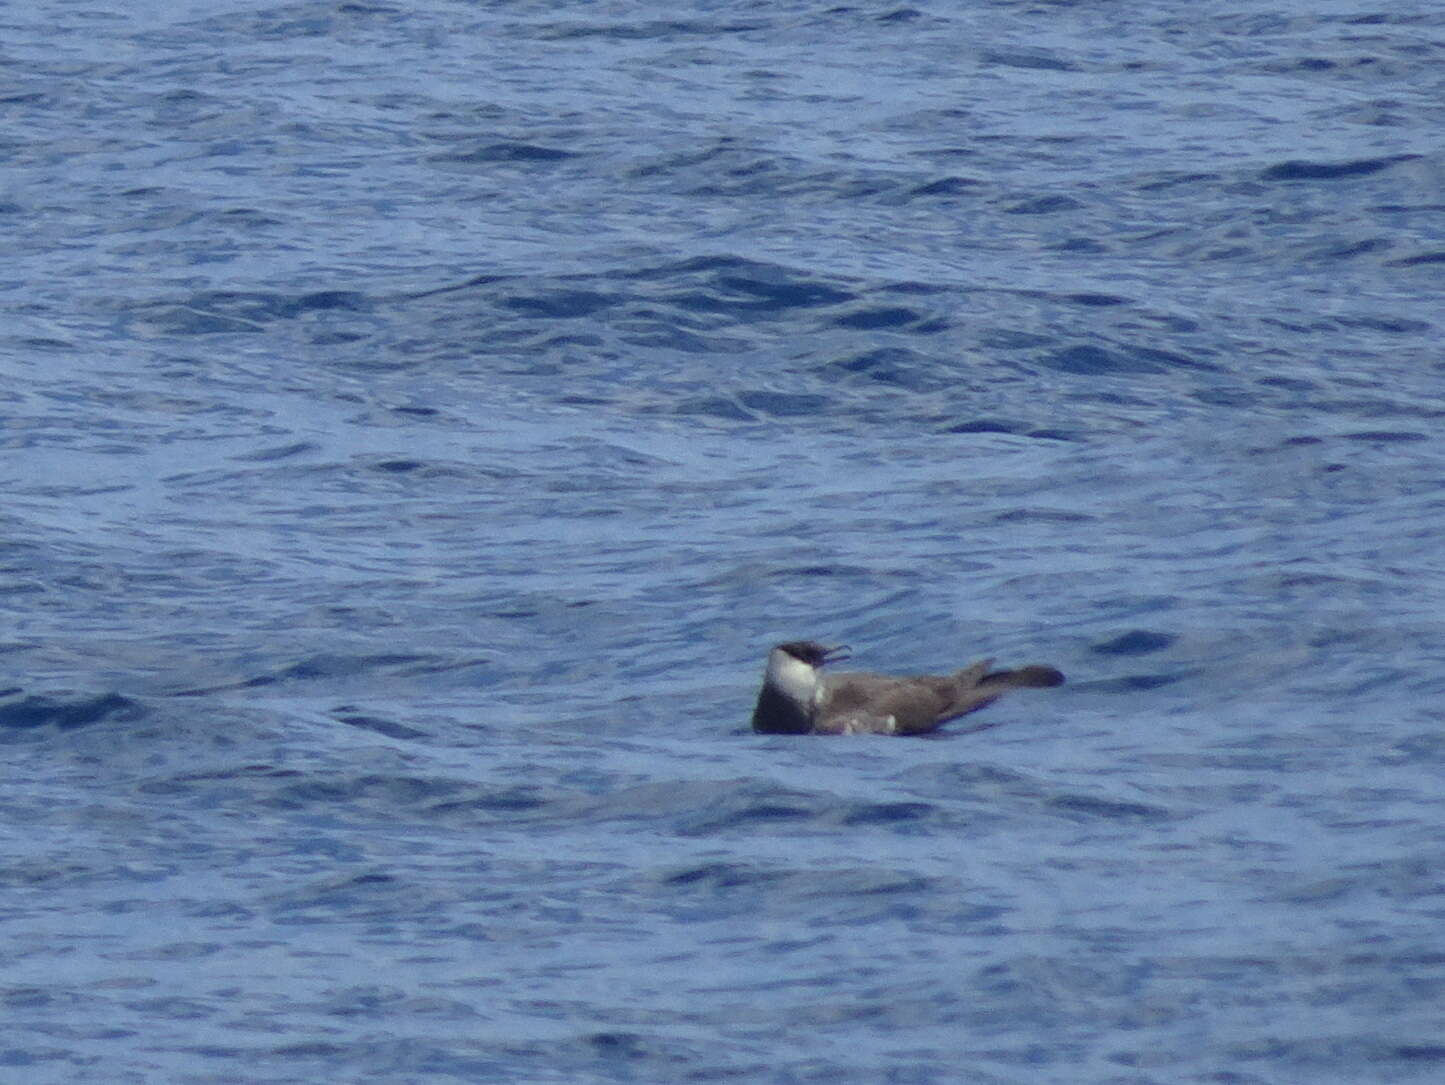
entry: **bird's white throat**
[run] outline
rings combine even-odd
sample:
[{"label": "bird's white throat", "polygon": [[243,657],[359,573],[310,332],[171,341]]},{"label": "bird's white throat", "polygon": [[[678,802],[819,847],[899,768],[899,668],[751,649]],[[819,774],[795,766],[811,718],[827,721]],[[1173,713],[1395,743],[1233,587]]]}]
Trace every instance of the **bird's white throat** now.
[{"label": "bird's white throat", "polygon": [[765,680],[779,692],[804,708],[810,708],[815,702],[818,686],[818,673],[815,667],[775,647],[770,653]]}]

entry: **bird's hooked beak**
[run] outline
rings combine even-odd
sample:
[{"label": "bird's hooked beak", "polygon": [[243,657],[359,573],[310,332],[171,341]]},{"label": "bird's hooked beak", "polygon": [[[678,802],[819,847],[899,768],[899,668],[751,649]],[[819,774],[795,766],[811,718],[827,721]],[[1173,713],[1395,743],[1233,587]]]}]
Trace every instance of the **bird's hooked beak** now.
[{"label": "bird's hooked beak", "polygon": [[851,647],[847,645],[826,646],[821,665],[826,665],[844,661],[851,658]]}]

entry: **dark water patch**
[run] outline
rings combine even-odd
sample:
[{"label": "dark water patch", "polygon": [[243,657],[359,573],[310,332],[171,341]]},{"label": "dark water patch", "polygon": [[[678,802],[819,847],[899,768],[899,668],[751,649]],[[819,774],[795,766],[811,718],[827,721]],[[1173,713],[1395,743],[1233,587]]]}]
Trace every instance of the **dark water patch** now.
[{"label": "dark water patch", "polygon": [[329,806],[357,811],[366,810],[396,811],[421,807],[436,809],[444,805],[437,800],[465,791],[466,784],[443,776],[421,776],[393,774],[358,774],[317,769],[297,777],[275,778],[283,781],[270,788],[267,794],[257,792],[256,801],[275,808],[294,809]]},{"label": "dark water patch", "polygon": [[985,65],[994,65],[1011,68],[1053,72],[1070,72],[1078,70],[1076,65],[1071,61],[1041,50],[1010,50],[988,49],[980,53],[979,62]]},{"label": "dark water patch", "polygon": [[908,196],[912,198],[941,197],[951,197],[975,194],[985,183],[973,178],[958,176],[947,176],[916,187],[909,191]]},{"label": "dark water patch", "polygon": [[[557,352],[576,347],[592,354],[611,347],[614,338],[601,332],[606,328],[633,347],[644,346],[696,354],[734,353],[747,346],[749,324],[856,300],[857,295],[835,280],[786,266],[728,257],[708,257],[627,271],[530,277],[478,276],[456,285],[408,295],[407,300],[454,299],[468,308],[435,313],[434,320],[477,327],[468,350],[477,351],[475,337],[484,334],[489,353],[515,340]],[[591,319],[598,332],[585,337],[550,334],[539,340],[531,338],[533,322]],[[733,330],[727,337],[708,334],[725,324]],[[888,313],[887,306],[861,311],[866,324],[871,312]],[[567,361],[571,371],[581,359],[575,352]]]},{"label": "dark water patch", "polygon": [[0,729],[29,730],[52,725],[63,731],[91,725],[108,720],[128,722],[144,718],[149,711],[140,703],[116,693],[69,699],[46,695],[33,695],[0,703]]},{"label": "dark water patch", "polygon": [[141,999],[128,1003],[126,1008],[132,1011],[168,1020],[187,1021],[202,1020],[213,1017],[224,1010],[220,1004],[193,998],[164,997]]},{"label": "dark water patch", "polygon": [[1072,683],[1077,690],[1104,693],[1132,693],[1149,691],[1177,683],[1193,676],[1196,672],[1187,671],[1176,673],[1138,674],[1106,679],[1093,680]]},{"label": "dark water patch", "polygon": [[1424,1042],[1402,1044],[1394,1048],[1393,1053],[1398,1057],[1406,1060],[1445,1064],[1445,1043],[1424,1041]]},{"label": "dark water patch", "polygon": [[501,304],[527,316],[543,319],[572,319],[586,317],[605,309],[617,303],[618,299],[614,296],[595,291],[579,290],[564,290],[526,295],[512,294],[501,299]]},{"label": "dark water patch", "polygon": [[31,350],[51,352],[69,352],[75,349],[75,343],[69,340],[40,336],[32,336],[15,339],[15,345]]},{"label": "dark water patch", "polygon": [[[754,1058],[747,1058],[748,1070],[721,1059],[715,1044],[707,1049],[667,1031],[676,1018],[688,1019],[691,1015],[683,1011],[646,1015],[617,1009],[587,1023],[590,1029],[554,1040],[531,1042],[509,1037],[499,1048],[507,1057],[489,1073],[483,1071],[481,1062],[437,1064],[433,1074],[464,1081],[541,1080],[559,1075],[558,1080],[620,1083],[746,1081],[768,1069]],[[541,1000],[525,1004],[526,1016],[554,1021],[561,1027],[582,1025],[572,1003]],[[616,1019],[616,1026],[598,1030],[595,1025]],[[414,1064],[414,1057],[409,1061],[394,1064],[404,1068]]]},{"label": "dark water patch", "polygon": [[647,1057],[653,1052],[653,1045],[641,1034],[626,1032],[600,1032],[587,1035],[581,1040],[584,1045],[602,1055],[611,1058],[639,1059]]},{"label": "dark water patch", "polygon": [[685,869],[663,875],[662,880],[664,885],[680,888],[706,888],[712,891],[752,887],[762,883],[775,882],[785,876],[781,871],[762,871],[730,863],[719,862]]},{"label": "dark water patch", "polygon": [[[806,1034],[889,1035],[915,1028],[944,1032],[965,1028],[967,1002],[956,983],[902,984],[894,980],[863,984],[849,983],[841,978],[836,982],[821,984],[785,1008],[787,1020]],[[828,1068],[812,1060],[798,1067],[795,1072],[777,1080],[815,1085],[831,1082],[855,1085],[883,1081],[896,1081],[916,1085],[957,1077],[957,1068],[909,1051],[910,1062],[901,1065],[896,1049],[885,1056],[874,1056],[873,1064],[863,1070],[855,1057],[847,1065],[835,1064]],[[981,1085],[1002,1085],[1004,1078],[969,1072],[969,1079]],[[998,1061],[997,1052],[981,1046],[970,1061]]]},{"label": "dark water patch", "polygon": [[1413,431],[1372,430],[1337,435],[1343,439],[1368,443],[1385,444],[1391,444],[1407,442],[1428,441],[1432,435]]},{"label": "dark water patch", "polygon": [[474,291],[479,288],[517,280],[517,276],[498,274],[482,274],[468,277],[458,282],[416,291],[404,295],[405,299],[415,301]]},{"label": "dark water patch", "polygon": [[907,348],[890,346],[871,349],[828,362],[818,368],[819,373],[826,376],[863,378],[883,384],[916,391],[940,387],[947,379],[927,357]]},{"label": "dark water patch", "polygon": [[1321,260],[1346,260],[1387,251],[1393,247],[1393,242],[1383,238],[1371,238],[1360,240],[1328,244],[1320,248],[1317,255]]},{"label": "dark water patch", "polygon": [[905,870],[874,867],[847,867],[816,870],[728,863],[713,863],[659,874],[655,888],[634,884],[631,890],[653,901],[655,907],[676,918],[692,921],[714,921],[741,915],[814,915],[831,926],[921,915],[923,908],[952,916],[966,912],[973,923],[992,916],[992,910],[957,901],[958,891],[950,892],[947,883]]},{"label": "dark water patch", "polygon": [[304,775],[300,770],[283,768],[278,766],[261,764],[254,764],[223,769],[188,772],[170,778],[163,782],[150,782],[140,785],[141,790],[148,791],[166,787],[173,784],[221,782],[238,780],[295,779]]},{"label": "dark water patch", "polygon": [[1077,430],[1047,427],[1030,429],[1022,435],[1032,439],[1065,442],[1079,442],[1085,440],[1085,435]]},{"label": "dark water patch", "polygon": [[1038,508],[1019,508],[1009,510],[993,517],[994,522],[1018,524],[1034,523],[1057,524],[1070,524],[1093,521],[1096,517],[1086,513],[1081,513],[1070,510]]},{"label": "dark water patch", "polygon": [[1090,344],[1083,344],[1057,351],[1041,360],[1043,365],[1062,372],[1086,376],[1100,376],[1124,373],[1159,373],[1165,371],[1163,366],[1132,356],[1125,352]]},{"label": "dark water patch", "polygon": [[1055,194],[1040,196],[1015,202],[1004,208],[1005,213],[1024,216],[1039,216],[1079,211],[1084,205],[1073,197]]},{"label": "dark water patch", "polygon": [[115,959],[135,961],[179,962],[192,962],[217,956],[225,951],[223,944],[215,941],[179,940],[180,941],[162,942],[141,950],[115,955]]},{"label": "dark water patch", "polygon": [[863,803],[855,804],[843,814],[842,823],[846,825],[893,825],[918,821],[926,818],[936,810],[931,804],[916,802],[887,802],[883,803]]},{"label": "dark water patch", "polygon": [[1282,590],[1299,589],[1316,589],[1324,587],[1359,588],[1362,584],[1358,579],[1315,572],[1282,572],[1275,581]]},{"label": "dark water patch", "polygon": [[[1060,371],[1080,375],[1103,375],[1115,372],[1141,372],[1115,352],[1093,345],[1079,345],[1055,353],[1044,360],[1044,364]],[[1147,366],[1141,370],[1147,372],[1159,372],[1159,367]]]},{"label": "dark water patch", "polygon": [[547,791],[537,786],[517,785],[495,790],[487,790],[474,787],[461,789],[466,793],[461,797],[432,805],[431,809],[435,814],[448,816],[463,815],[484,815],[486,820],[494,816],[502,816],[509,819],[518,814],[544,814],[566,804],[566,799],[559,792]]},{"label": "dark water patch", "polygon": [[927,17],[925,13],[916,8],[903,6],[875,16],[875,22],[886,24],[907,24]]},{"label": "dark water patch", "polygon": [[395,989],[367,985],[331,994],[325,1012],[337,1016],[384,1017],[388,1018],[432,1020],[440,1022],[473,1022],[481,1016],[473,1006],[457,999],[427,995],[419,996],[409,995],[405,988]]},{"label": "dark water patch", "polygon": [[430,737],[428,732],[386,718],[345,709],[333,710],[333,716],[340,722],[349,726],[383,735],[389,738],[404,740],[424,739]]},{"label": "dark water patch", "polygon": [[951,297],[956,293],[956,289],[947,285],[905,279],[897,281],[888,281],[877,285],[878,292],[886,296],[899,295],[913,297]]},{"label": "dark water patch", "polygon": [[[1229,1056],[1245,1064],[1262,1063],[1291,1068],[1296,1074],[1331,1076],[1350,1081],[1418,1081],[1420,1074],[1444,1059],[1438,1054],[1445,1046],[1435,1042],[1433,1036],[1423,1035],[1415,1042],[1402,1042],[1372,1034],[1350,1034],[1327,1036],[1285,1034],[1231,1043],[1227,1050]],[[1328,997],[1328,992],[1320,991],[1320,997]]]},{"label": "dark water patch", "polygon": [[163,29],[148,30],[140,39],[151,45],[158,41],[175,46],[186,46],[198,39],[221,43],[257,40],[317,44],[313,39],[329,38],[333,50],[352,35],[367,29],[392,26],[399,10],[393,5],[351,1],[330,5],[293,4],[259,9],[243,9],[209,17],[183,21]]},{"label": "dark water patch", "polygon": [[[1008,831],[1022,819],[1035,819],[1067,796],[1061,796],[1057,788],[1045,780],[992,764],[974,762],[913,767],[894,775],[892,782],[905,793],[927,801],[929,809],[917,820],[917,829],[904,822],[895,829],[903,835],[919,832],[937,837],[955,836],[962,839]],[[981,723],[977,730],[991,730],[999,724],[998,720]],[[959,731],[955,722],[955,738],[965,734],[971,742],[973,732],[966,729]]]},{"label": "dark water patch", "polygon": [[459,795],[433,807],[437,813],[468,820],[490,821],[499,818],[537,825],[598,825],[638,821],[666,827],[682,836],[707,836],[741,830],[771,831],[772,826],[836,820],[843,805],[833,796],[747,780],[697,781],[684,788],[662,781],[641,784],[619,783],[589,792],[521,785],[503,789],[463,788]]},{"label": "dark water patch", "polygon": [[1217,364],[1196,356],[1154,347],[1135,346],[1127,348],[1127,352],[1133,357],[1150,362],[1156,362],[1168,368],[1209,372],[1218,372],[1222,368]]},{"label": "dark water patch", "polygon": [[1036,1025],[1058,1027],[1079,1016],[1091,1017],[1104,997],[1137,997],[1140,977],[1137,971],[1117,962],[1091,961],[1087,959],[1032,955],[1014,957],[984,966],[974,975],[972,984],[995,1013],[1021,1014]]},{"label": "dark water patch", "polygon": [[360,292],[332,290],[307,293],[291,299],[280,309],[280,315],[289,318],[294,318],[312,311],[342,310],[351,311],[364,311],[370,307],[370,300]]},{"label": "dark water patch", "polygon": [[448,665],[436,657],[414,654],[379,653],[371,655],[356,655],[324,654],[314,656],[249,677],[223,684],[179,690],[171,695],[178,697],[194,697],[228,691],[264,687],[294,681],[324,681],[351,678],[375,672],[431,673]]},{"label": "dark water patch", "polygon": [[1296,377],[1266,376],[1257,379],[1256,383],[1264,387],[1277,388],[1298,393],[1305,393],[1317,391],[1321,387],[1318,382]]},{"label": "dark water patch", "polygon": [[1407,736],[1394,743],[1380,759],[1388,762],[1405,764],[1418,763],[1428,765],[1445,765],[1445,725],[1438,730],[1420,732]]},{"label": "dark water patch", "polygon": [[1104,256],[1110,251],[1110,246],[1097,239],[1085,237],[1066,237],[1047,246],[1047,251],[1053,251],[1066,254]]},{"label": "dark water patch", "polygon": [[797,577],[828,577],[859,578],[869,575],[870,570],[865,567],[850,565],[804,565],[777,569],[772,575],[785,580]]},{"label": "dark water patch", "polygon": [[1190,395],[1197,402],[1212,407],[1242,410],[1256,406],[1260,401],[1259,395],[1247,389],[1222,387],[1198,390]]},{"label": "dark water patch", "polygon": [[1421,155],[1406,154],[1400,155],[1333,162],[1302,160],[1289,160],[1266,168],[1260,173],[1263,179],[1273,181],[1291,181],[1334,180],[1371,175],[1403,162],[1419,159]]},{"label": "dark water patch", "polygon": [[1445,250],[1437,250],[1418,254],[1388,262],[1393,266],[1407,267],[1431,265],[1445,263]]},{"label": "dark water patch", "polygon": [[611,41],[631,41],[664,42],[672,40],[701,37],[711,41],[719,36],[747,34],[766,29],[769,23],[746,21],[683,19],[640,19],[623,23],[611,22],[598,23],[590,20],[583,22],[565,22],[542,24],[529,28],[529,34],[543,41],[577,40],[595,38]]},{"label": "dark water patch", "polygon": [[77,887],[109,880],[115,873],[103,865],[45,858],[41,859],[0,863],[0,889],[11,890],[44,889],[53,891],[66,887]]},{"label": "dark water patch", "polygon": [[1040,360],[1044,366],[1067,373],[1090,376],[1104,376],[1120,374],[1155,374],[1177,369],[1188,370],[1217,371],[1219,367],[1215,364],[1196,357],[1152,347],[1128,346],[1105,347],[1095,344],[1081,344],[1053,352]]},{"label": "dark water patch", "polygon": [[[685,193],[691,198],[705,200],[730,200],[774,198],[791,190],[796,195],[799,184],[797,173],[798,164],[795,159],[753,147],[732,146],[724,149],[705,171],[695,171],[704,179],[692,181]],[[809,188],[818,184],[816,175],[809,172],[805,183]]]},{"label": "dark water patch", "polygon": [[822,395],[778,392],[772,391],[739,392],[737,399],[743,408],[761,415],[779,418],[809,417],[825,413],[830,401]]},{"label": "dark water patch", "polygon": [[1068,430],[1052,428],[1041,428],[1029,423],[991,418],[980,418],[957,423],[943,427],[940,432],[956,434],[1004,434],[1037,440],[1060,441],[1077,441],[1081,439],[1079,434]]},{"label": "dark water patch", "polygon": [[[725,136],[700,147],[690,147],[682,151],[664,150],[647,157],[627,170],[626,176],[634,180],[646,180],[654,178],[672,178],[703,170],[713,173],[723,170],[733,170],[744,168],[743,163],[752,161],[758,152],[732,137]],[[701,260],[711,260],[717,257],[702,257]]]},{"label": "dark water patch", "polygon": [[1086,292],[1058,295],[1057,300],[1061,302],[1088,308],[1104,308],[1122,305],[1132,304],[1134,299],[1118,295]]},{"label": "dark water patch", "polygon": [[249,802],[258,796],[263,797],[275,794],[277,780],[299,780],[306,776],[300,769],[287,769],[269,764],[246,764],[231,769],[215,769],[196,771],[186,771],[157,779],[150,779],[136,785],[136,790],[143,795],[178,796],[203,793],[216,802],[225,799],[243,799]]},{"label": "dark water patch", "polygon": [[902,307],[882,308],[875,307],[843,313],[833,318],[833,323],[838,327],[858,329],[890,329],[903,327],[921,319],[921,314],[914,310]]},{"label": "dark water patch", "polygon": [[1430,333],[1435,325],[1427,321],[1381,314],[1374,316],[1335,317],[1335,321],[1341,328],[1380,331],[1392,334],[1413,335]]},{"label": "dark water patch", "polygon": [[404,474],[419,470],[426,465],[421,461],[410,459],[389,459],[372,462],[371,468],[379,472],[390,474]]},{"label": "dark water patch", "polygon": [[254,208],[237,208],[225,210],[216,215],[215,219],[223,228],[230,229],[238,228],[247,231],[261,231],[282,228],[287,224],[285,219]]},{"label": "dark water patch", "polygon": [[855,294],[807,275],[777,267],[754,266],[748,268],[732,267],[714,273],[704,289],[674,294],[667,300],[683,309],[695,312],[745,314],[777,314],[796,309],[810,309],[838,305],[854,299]]},{"label": "dark water patch", "polygon": [[[1312,55],[1259,64],[1259,71],[1288,75],[1336,75],[1347,78],[1370,79],[1382,76],[1397,77],[1406,74],[1403,67],[1378,55],[1355,55],[1327,56]],[[1370,123],[1389,124],[1388,120],[1377,119]],[[1371,115],[1378,118],[1381,114],[1372,111]]]},{"label": "dark water patch", "polygon": [[1114,655],[1142,655],[1162,650],[1174,644],[1175,635],[1145,630],[1133,630],[1092,646],[1090,650],[1096,653]]},{"label": "dark water patch", "polygon": [[1346,16],[1340,20],[1345,26],[1438,26],[1440,21],[1438,14],[1427,10],[1423,12],[1406,11],[1402,12],[1372,12],[1360,15]]},{"label": "dark water patch", "polygon": [[780,797],[736,804],[732,810],[703,819],[695,820],[686,830],[692,834],[703,835],[734,829],[755,827],[758,823],[774,823],[782,821],[797,821],[811,819],[817,812],[818,806],[784,801]]},{"label": "dark water patch", "polygon": [[1016,435],[1020,434],[1028,428],[1025,424],[991,419],[975,419],[946,427],[945,432],[960,434],[981,434],[992,433]]},{"label": "dark water patch", "polygon": [[321,446],[311,441],[297,441],[281,445],[239,454],[230,457],[234,462],[272,462],[319,451]]},{"label": "dark water patch", "polygon": [[362,312],[372,309],[372,302],[362,293],[343,291],[326,291],[298,294],[286,294],[255,291],[208,291],[195,294],[181,303],[172,305],[160,304],[138,306],[132,310],[136,318],[157,332],[173,335],[195,335],[262,331],[272,323],[299,319],[311,313],[335,311]]},{"label": "dark water patch", "polygon": [[280,923],[303,922],[334,922],[336,915],[343,914],[355,921],[374,921],[379,919],[415,917],[430,903],[417,894],[416,887],[386,871],[373,870],[321,879],[277,893],[268,901],[273,920]]},{"label": "dark water patch", "polygon": [[1150,175],[1148,179],[1138,182],[1135,187],[1138,191],[1145,192],[1164,191],[1183,186],[1199,187],[1218,182],[1221,178],[1220,174],[1208,172],[1181,171]]},{"label": "dark water patch", "polygon": [[504,163],[539,164],[551,164],[575,158],[577,153],[558,148],[517,141],[503,141],[481,145],[468,150],[459,150],[436,155],[434,161],[450,164],[481,165]]},{"label": "dark water patch", "polygon": [[540,618],[554,618],[571,625],[580,619],[574,612],[588,609],[597,605],[595,600],[560,599],[552,594],[516,593],[508,595],[506,605],[489,606],[482,612],[489,616],[511,621],[529,621]]},{"label": "dark water patch", "polygon": [[1080,794],[1071,794],[1051,797],[1047,804],[1049,808],[1069,815],[1091,820],[1164,822],[1174,816],[1164,808],[1147,804]]},{"label": "dark water patch", "polygon": [[[1340,867],[1342,876],[1360,888],[1390,900],[1409,901],[1425,901],[1445,896],[1445,878],[1441,874],[1436,855],[1424,855],[1374,862],[1345,864]],[[1347,798],[1362,805],[1384,805],[1410,799],[1410,793],[1396,790],[1360,788],[1351,792]],[[1441,988],[1445,992],[1445,976],[1441,976]],[[1379,823],[1391,823],[1382,819]]]}]

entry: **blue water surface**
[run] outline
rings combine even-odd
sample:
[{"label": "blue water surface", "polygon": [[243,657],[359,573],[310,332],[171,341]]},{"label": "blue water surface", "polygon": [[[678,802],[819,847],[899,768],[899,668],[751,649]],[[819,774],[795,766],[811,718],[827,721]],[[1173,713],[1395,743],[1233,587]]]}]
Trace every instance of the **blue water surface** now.
[{"label": "blue water surface", "polygon": [[[0,438],[0,741],[6,752],[0,867],[0,1077],[19,1082],[765,1082],[1133,1085],[1436,1082],[1445,1078],[1445,618],[1445,371],[1441,300],[1445,285],[1445,10],[1422,2],[772,4],[373,2],[95,4],[47,0],[4,9]],[[931,739],[762,737],[746,727],[766,647],[800,635],[850,643],[864,668],[942,670],[982,657],[1059,665],[1069,685],[1015,696]]]}]

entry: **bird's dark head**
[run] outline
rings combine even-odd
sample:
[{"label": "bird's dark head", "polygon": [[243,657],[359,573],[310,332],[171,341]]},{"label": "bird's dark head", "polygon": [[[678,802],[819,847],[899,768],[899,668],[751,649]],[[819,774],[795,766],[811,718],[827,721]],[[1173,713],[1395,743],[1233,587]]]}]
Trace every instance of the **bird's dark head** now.
[{"label": "bird's dark head", "polygon": [[815,641],[795,641],[777,645],[776,649],[816,669],[828,664],[841,661],[850,657],[851,651],[847,645],[827,646]]}]

